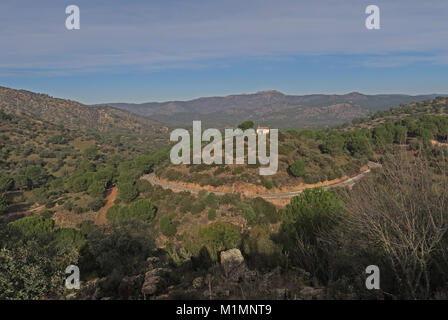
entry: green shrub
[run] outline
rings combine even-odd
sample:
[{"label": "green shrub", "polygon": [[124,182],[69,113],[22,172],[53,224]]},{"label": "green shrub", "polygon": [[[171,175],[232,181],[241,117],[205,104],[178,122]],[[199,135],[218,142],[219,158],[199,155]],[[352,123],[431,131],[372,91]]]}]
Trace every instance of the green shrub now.
[{"label": "green shrub", "polygon": [[54,222],[52,219],[46,218],[42,216],[28,216],[30,217],[25,217],[17,220],[8,224],[11,228],[18,229],[24,236],[29,237],[33,237],[41,235],[47,233],[52,232],[54,227]]},{"label": "green shrub", "polygon": [[164,236],[170,237],[174,236],[177,232],[177,227],[175,223],[167,216],[163,216],[160,220],[160,230]]},{"label": "green shrub", "polygon": [[305,175],[305,169],[306,165],[305,161],[301,160],[295,160],[289,167],[289,171],[293,176],[297,177],[301,177]]},{"label": "green shrub", "polygon": [[268,223],[275,223],[279,221],[280,216],[277,211],[276,206],[271,203],[267,201],[260,197],[258,197],[252,200],[252,209],[253,207],[255,213],[259,216],[261,215],[264,216]]},{"label": "green shrub", "polygon": [[208,194],[205,199],[206,204],[210,207],[211,207],[215,206],[217,202],[217,198],[215,194],[215,193],[212,192]]},{"label": "green shrub", "polygon": [[105,201],[101,199],[92,199],[88,204],[88,209],[89,209],[96,212],[100,210],[105,204]]},{"label": "green shrub", "polygon": [[307,189],[301,194],[292,198],[290,203],[286,207],[286,217],[280,228],[278,239],[279,243],[283,246],[283,250],[289,253],[289,256],[293,264],[306,270],[312,270],[320,276],[326,277],[328,270],[328,266],[329,256],[334,254],[334,249],[327,248],[330,242],[328,237],[331,237],[331,233],[339,224],[345,216],[345,210],[344,203],[331,191],[327,191],[321,188],[316,188],[312,189]]},{"label": "green shrub", "polygon": [[102,198],[104,196],[105,188],[104,183],[100,181],[94,181],[88,188],[87,193],[92,197],[98,198]]},{"label": "green shrub", "polygon": [[243,122],[238,125],[238,128],[244,131],[245,130],[249,129],[254,128],[254,122],[250,120],[248,120]]},{"label": "green shrub", "polygon": [[273,188],[274,184],[273,184],[272,180],[268,179],[262,177],[261,180],[262,183],[265,188],[269,190]]},{"label": "green shrub", "polygon": [[133,218],[148,222],[154,219],[157,208],[148,200],[140,199],[131,204],[130,208],[129,206],[131,217]]},{"label": "green shrub", "polygon": [[216,219],[216,209],[212,208],[208,211],[208,220],[212,221]]},{"label": "green shrub", "polygon": [[60,144],[63,140],[63,139],[61,135],[55,135],[51,136],[47,141],[50,143],[55,144]]},{"label": "green shrub", "polygon": [[0,194],[0,214],[4,213],[8,210],[9,202],[7,198],[4,194]]},{"label": "green shrub", "polygon": [[90,160],[94,160],[96,159],[98,155],[98,151],[97,147],[93,146],[86,148],[83,153],[83,155],[86,159]]},{"label": "green shrub", "polygon": [[215,222],[206,227],[200,227],[191,234],[185,235],[184,233],[183,240],[184,244],[189,252],[194,256],[198,256],[203,248],[206,248],[212,261],[218,261],[218,253],[221,251],[239,247],[241,243],[241,236],[237,228],[231,224],[219,222]]},{"label": "green shrub", "polygon": [[258,220],[257,214],[255,212],[253,208],[249,204],[245,203],[241,203],[240,207],[243,213],[243,217],[246,221],[249,226],[253,226],[253,225],[257,224]]},{"label": "green shrub", "polygon": [[120,200],[121,200],[128,203],[135,199],[138,195],[138,191],[136,186],[130,183],[123,183],[125,184],[120,184],[118,185],[119,193]]},{"label": "green shrub", "polygon": [[0,192],[4,192],[9,190],[13,187],[14,183],[14,181],[12,178],[4,176],[0,176]]}]

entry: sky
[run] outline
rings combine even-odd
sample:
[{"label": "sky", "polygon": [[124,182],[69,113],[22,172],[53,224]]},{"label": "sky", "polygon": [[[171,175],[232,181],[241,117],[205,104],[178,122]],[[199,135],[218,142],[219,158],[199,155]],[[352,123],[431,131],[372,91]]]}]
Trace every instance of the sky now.
[{"label": "sky", "polygon": [[[249,93],[274,88],[287,94],[337,93],[341,94],[356,91],[368,94],[383,93],[426,94],[448,92],[448,0],[313,0],[129,0],[125,1],[109,0],[1,0],[0,5],[0,86],[36,91],[89,104],[112,102],[139,102],[193,99],[197,97]],[[369,30],[365,27],[366,7],[373,4],[380,8],[380,30]],[[67,30],[65,7],[76,4],[80,9],[80,30]]]}]

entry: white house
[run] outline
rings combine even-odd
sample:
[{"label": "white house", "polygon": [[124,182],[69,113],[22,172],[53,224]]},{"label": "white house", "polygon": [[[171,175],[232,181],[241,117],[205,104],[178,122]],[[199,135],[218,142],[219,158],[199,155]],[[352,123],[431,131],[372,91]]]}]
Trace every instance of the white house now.
[{"label": "white house", "polygon": [[256,131],[257,133],[257,135],[265,135],[269,134],[270,130],[268,127],[262,127],[258,126]]}]

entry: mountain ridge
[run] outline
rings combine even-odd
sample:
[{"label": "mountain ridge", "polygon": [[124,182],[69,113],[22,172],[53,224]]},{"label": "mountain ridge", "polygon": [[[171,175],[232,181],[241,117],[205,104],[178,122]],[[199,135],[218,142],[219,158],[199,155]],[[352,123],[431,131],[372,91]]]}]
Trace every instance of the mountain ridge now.
[{"label": "mountain ridge", "polygon": [[112,106],[93,108],[76,101],[67,99],[56,98],[49,95],[25,90],[18,90],[0,86],[0,109],[4,111],[28,115],[43,120],[56,124],[60,124],[69,129],[75,130],[80,129],[80,130],[93,131],[118,134],[122,133],[139,134],[149,134],[159,131],[163,131],[163,126],[159,122],[135,114]]},{"label": "mountain ridge", "polygon": [[327,127],[340,124],[358,117],[362,117],[379,110],[383,110],[396,105],[418,102],[434,98],[439,94],[422,95],[386,94],[367,95],[359,92],[352,92],[345,94],[326,94],[288,95],[274,89],[270,89],[252,93],[236,94],[224,96],[202,97],[190,100],[182,101],[151,102],[139,103],[109,103],[92,105],[93,107],[112,106],[174,126],[189,126],[193,120],[203,120],[208,126],[221,127],[238,124],[242,119],[249,119],[261,125],[275,126],[282,129],[302,127]]}]

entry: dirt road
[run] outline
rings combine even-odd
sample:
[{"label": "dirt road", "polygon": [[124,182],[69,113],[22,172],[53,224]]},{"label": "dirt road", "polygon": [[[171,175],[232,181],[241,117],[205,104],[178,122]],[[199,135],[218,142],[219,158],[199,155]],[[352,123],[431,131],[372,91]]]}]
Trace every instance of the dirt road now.
[{"label": "dirt road", "polygon": [[[196,188],[191,188],[177,185],[169,183],[162,182],[156,179],[155,175],[153,173],[142,176],[141,179],[145,179],[154,185],[158,185],[165,189],[170,189],[174,191],[187,191],[192,193],[196,193],[206,189]],[[351,186],[358,182],[362,177],[370,172],[371,168],[380,166],[378,163],[369,162],[369,168],[365,171],[361,173],[356,176],[352,177],[340,182],[324,187],[324,189],[339,187]],[[299,190],[289,192],[279,193],[257,194],[249,195],[245,196],[249,198],[253,198],[260,197],[266,199],[280,199],[291,198],[303,192],[307,188]],[[209,192],[213,192],[217,195],[224,195],[226,192],[218,192],[207,190],[205,190]]]},{"label": "dirt road", "polygon": [[100,225],[104,225],[107,224],[107,220],[106,215],[108,209],[112,206],[113,206],[116,199],[118,195],[118,188],[114,187],[106,198],[106,202],[105,206],[100,209],[96,218],[96,224]]}]

